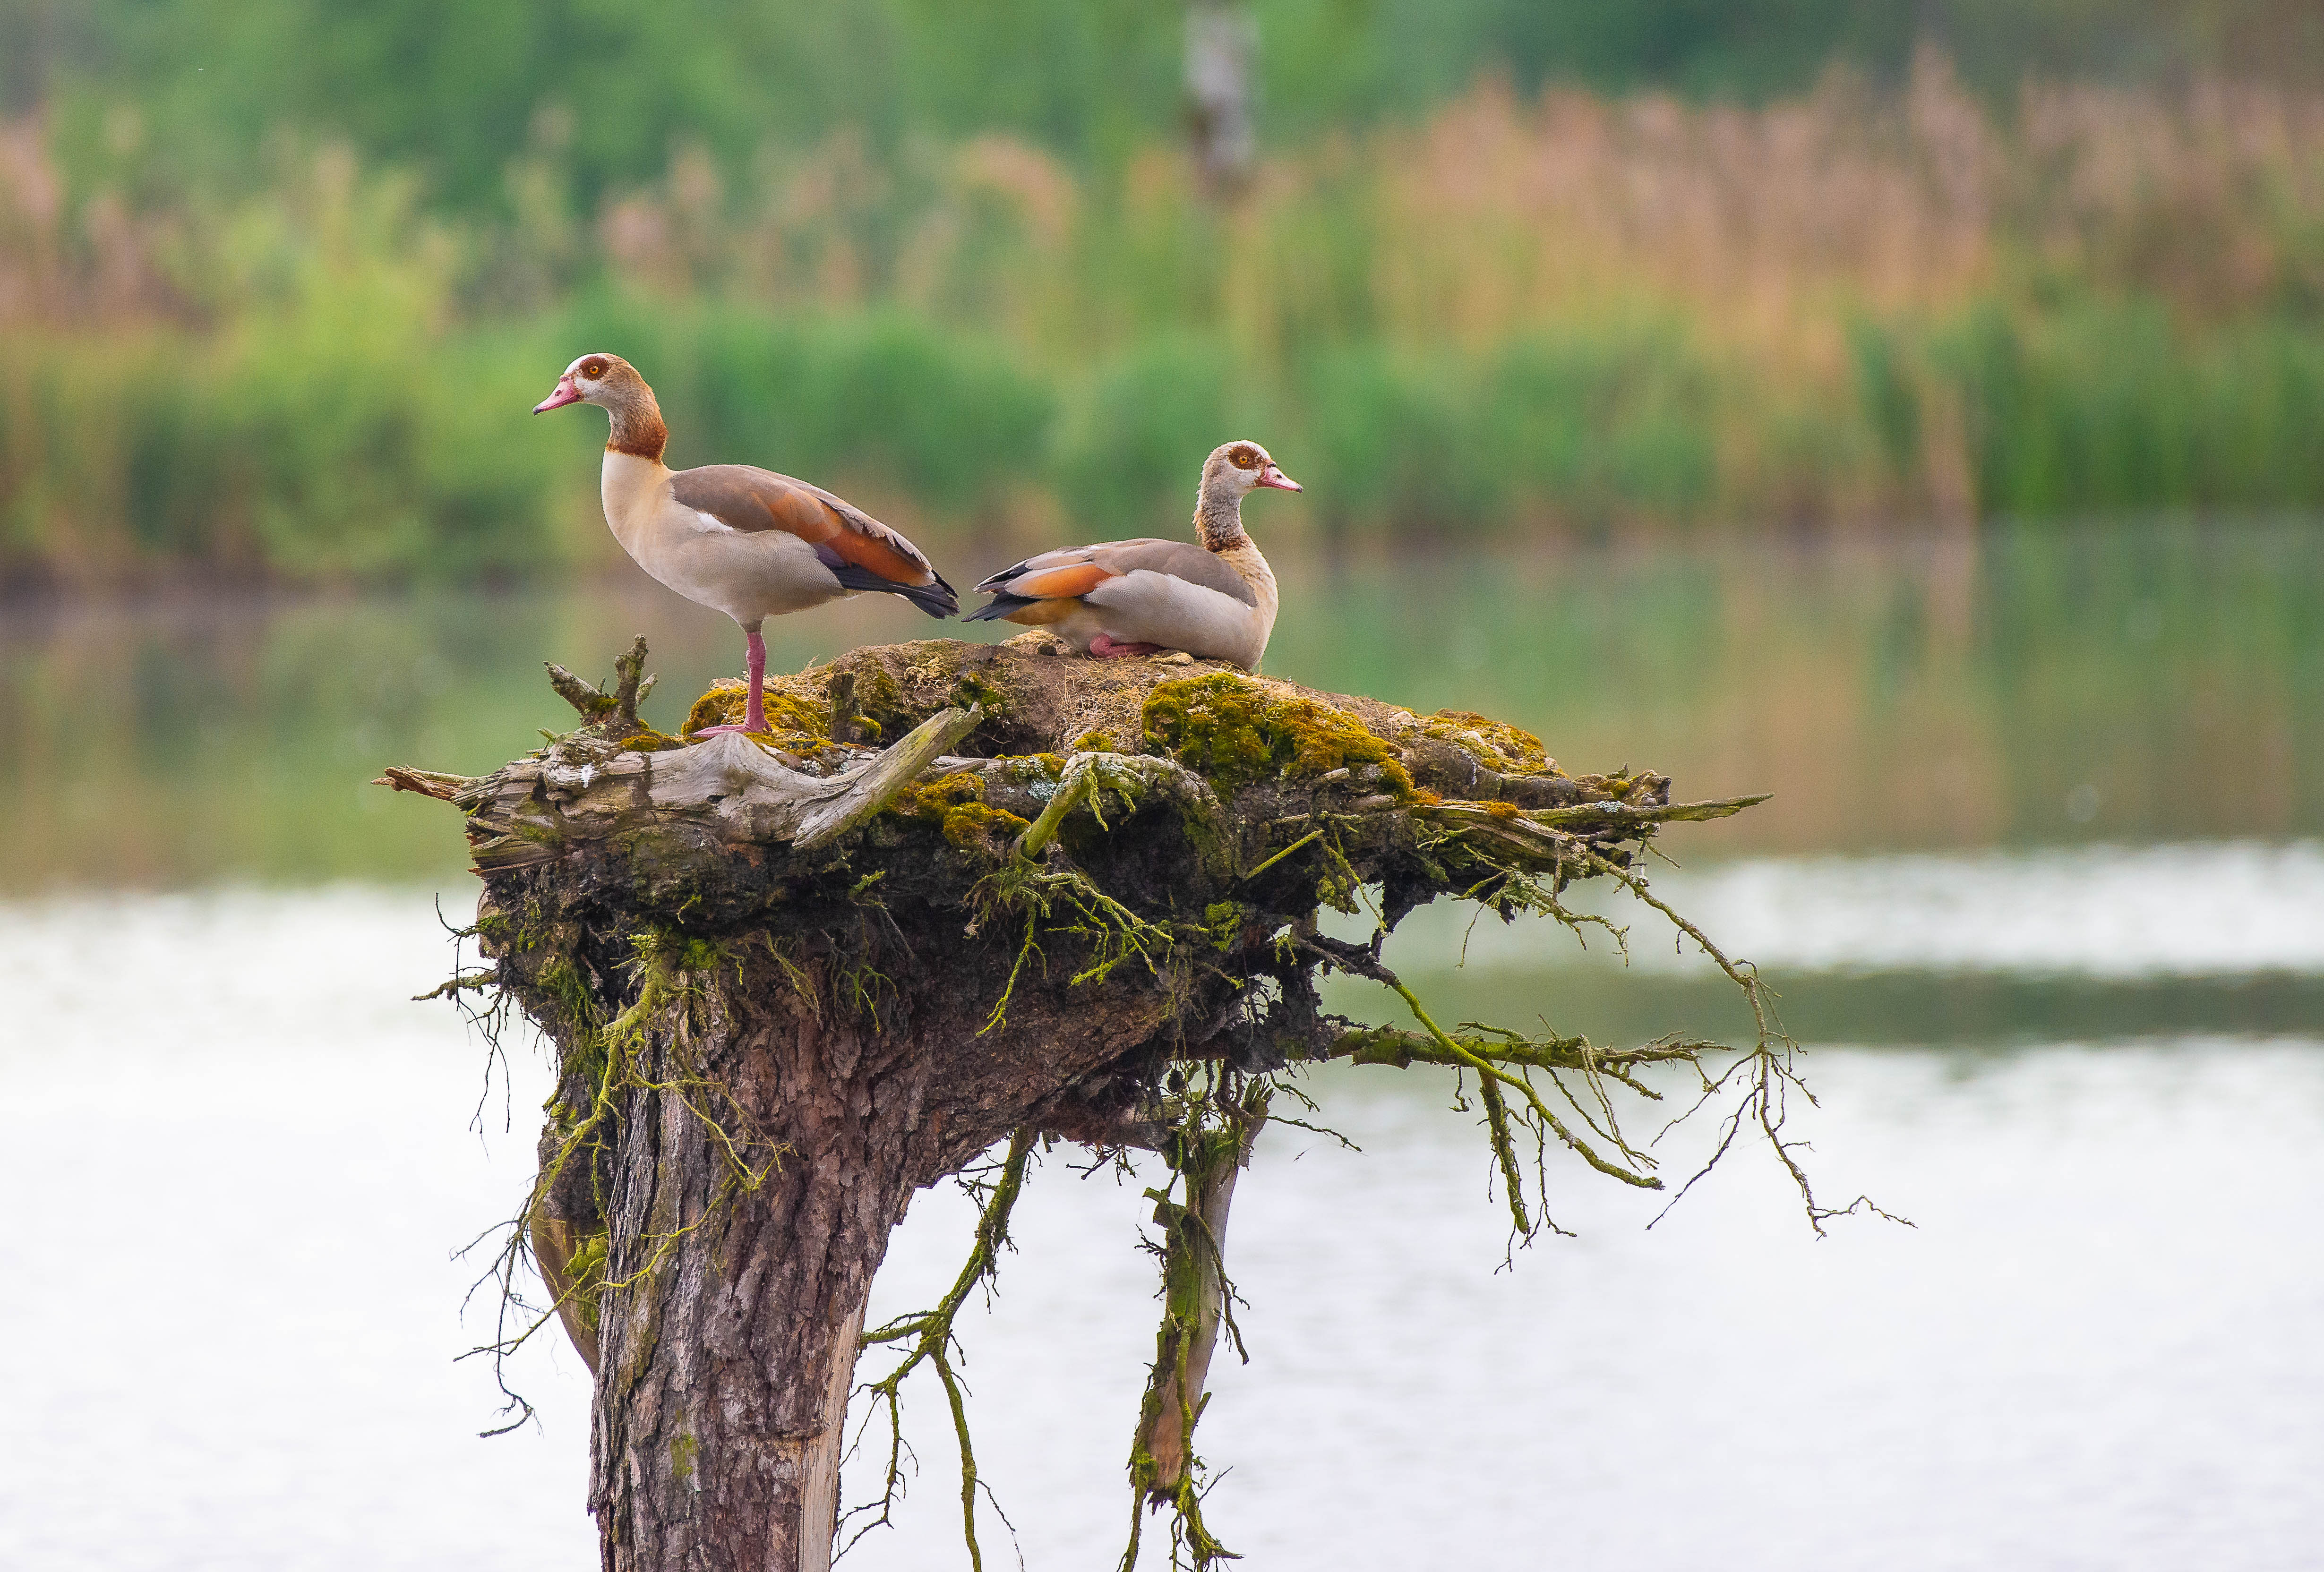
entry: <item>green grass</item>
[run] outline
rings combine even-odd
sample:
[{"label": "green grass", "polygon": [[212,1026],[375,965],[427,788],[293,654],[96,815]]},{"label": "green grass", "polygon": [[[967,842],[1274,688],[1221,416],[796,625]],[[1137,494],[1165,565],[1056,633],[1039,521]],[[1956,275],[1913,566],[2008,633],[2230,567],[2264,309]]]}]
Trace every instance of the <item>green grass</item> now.
[{"label": "green grass", "polygon": [[1931,336],[1931,354],[1940,379],[1957,388],[1965,401],[1979,505],[1987,513],[2038,518],[2163,509],[2243,510],[2314,508],[2324,492],[2324,333],[2310,323],[2247,320],[2200,333],[2181,329],[2157,302],[2089,299],[2039,317],[2017,317],[1987,302]]},{"label": "green grass", "polygon": [[1332,534],[1453,538],[1547,528],[1748,529],[1831,514],[1848,494],[1913,498],[1932,401],[1954,401],[1980,515],[2063,519],[2126,512],[2317,510],[2324,499],[2324,328],[2294,321],[2249,321],[2193,333],[2155,302],[2080,300],[2043,312],[1991,299],[1939,320],[1858,323],[1849,376],[1835,390],[1782,386],[1770,370],[1705,350],[1682,325],[1531,335],[1486,353],[1422,354],[1360,341],[1284,367],[1248,360],[1222,340],[1158,334],[1075,372],[1047,366],[1022,349],[890,309],[796,314],[698,302],[678,308],[607,295],[502,331],[429,330],[357,292],[209,338],[152,331],[117,339],[23,337],[0,410],[0,572],[18,583],[153,576],[184,565],[290,582],[423,581],[532,576],[596,548],[594,411],[535,420],[528,410],[574,354],[610,348],[634,359],[658,387],[674,430],[672,463],[754,462],[884,498],[932,536],[1010,524],[1038,496],[1078,534],[1167,531],[1182,524],[1203,455],[1233,436],[1260,439],[1310,491],[1299,516]]}]

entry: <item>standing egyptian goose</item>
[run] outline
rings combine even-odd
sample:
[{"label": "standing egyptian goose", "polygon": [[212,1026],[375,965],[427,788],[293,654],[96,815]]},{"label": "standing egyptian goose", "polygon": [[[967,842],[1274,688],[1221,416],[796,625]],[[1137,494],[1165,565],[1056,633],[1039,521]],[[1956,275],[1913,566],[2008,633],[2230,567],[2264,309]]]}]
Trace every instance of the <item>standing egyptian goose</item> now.
[{"label": "standing egyptian goose", "polygon": [[535,414],[583,401],[606,408],[612,426],[602,469],[602,502],[611,530],[630,556],[654,578],[684,596],[731,616],[746,632],[749,679],[743,724],[707,728],[694,735],[766,730],[761,687],[766,657],[761,630],[765,617],[802,610],[864,591],[896,593],[935,618],[957,611],[957,597],[920,551],[899,533],[831,493],[798,480],[748,465],[721,464],[672,473],[661,461],[668,433],[653,392],[636,369],[618,356],[595,353],[575,360]]},{"label": "standing egyptian goose", "polygon": [[1047,629],[1097,657],[1143,655],[1168,648],[1256,668],[1267,645],[1277,611],[1277,587],[1267,562],[1242,527],[1242,500],[1261,486],[1300,492],[1259,444],[1237,440],[1213,450],[1204,467],[1194,522],[1200,546],[1157,538],[1135,539],[1049,552],[1017,564],[977,585],[996,598],[964,620],[1000,620]]}]

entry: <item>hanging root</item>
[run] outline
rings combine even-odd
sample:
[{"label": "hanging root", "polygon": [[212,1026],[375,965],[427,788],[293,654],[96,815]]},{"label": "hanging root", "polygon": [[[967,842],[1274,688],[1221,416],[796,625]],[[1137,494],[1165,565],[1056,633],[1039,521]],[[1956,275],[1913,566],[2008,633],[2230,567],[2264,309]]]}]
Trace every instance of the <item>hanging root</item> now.
[{"label": "hanging root", "polygon": [[994,1278],[1001,1248],[1010,1247],[1009,1218],[1023,1185],[1037,1134],[1028,1126],[1014,1132],[997,1176],[984,1190],[983,1204],[970,1255],[951,1289],[933,1310],[892,1320],[862,1335],[862,1347],[909,1341],[910,1347],[899,1363],[880,1380],[856,1389],[885,1411],[890,1429],[890,1447],[881,1499],[848,1511],[847,1521],[876,1512],[847,1539],[847,1549],[873,1529],[891,1523],[893,1510],[904,1493],[903,1464],[906,1448],[901,1428],[900,1393],[903,1382],[924,1361],[934,1366],[948,1402],[961,1460],[963,1531],[972,1568],[982,1572],[982,1552],[976,1534],[976,1496],[980,1488],[991,1496],[978,1476],[961,1382],[954,1362],[957,1347],[954,1323],[973,1290]]},{"label": "hanging root", "polygon": [[1193,1446],[1193,1432],[1204,1407],[1208,1368],[1222,1325],[1242,1357],[1249,1358],[1232,1317],[1232,1289],[1223,1268],[1223,1245],[1235,1180],[1265,1122],[1274,1087],[1266,1078],[1247,1079],[1230,1070],[1213,1069],[1207,1088],[1187,1096],[1160,1145],[1173,1172],[1165,1188],[1148,1190],[1163,1238],[1155,1248],[1161,1258],[1163,1310],[1157,1347],[1129,1462],[1132,1495],[1130,1534],[1119,1572],[1132,1572],[1139,1554],[1145,1511],[1172,1508],[1172,1563],[1203,1571],[1221,1560],[1238,1558],[1206,1528],[1201,1509],[1200,1463]]},{"label": "hanging root", "polygon": [[1089,946],[1089,961],[1069,979],[1069,987],[1102,981],[1122,964],[1136,959],[1158,979],[1169,977],[1173,935],[1105,893],[1079,870],[1012,859],[972,890],[973,933],[1007,914],[1020,915],[1024,929],[1017,956],[980,1036],[1006,1024],[1008,1006],[1027,965],[1038,961],[1046,967],[1046,953],[1039,941],[1045,934],[1075,938]]},{"label": "hanging root", "polygon": [[[1553,1137],[1600,1172],[1640,1189],[1663,1189],[1654,1160],[1625,1138],[1603,1083],[1609,1078],[1641,1096],[1656,1096],[1629,1073],[1635,1065],[1674,1060],[1694,1062],[1705,1044],[1668,1039],[1628,1052],[1600,1050],[1581,1038],[1534,1040],[1503,1029],[1468,1025],[1470,1034],[1456,1037],[1437,1024],[1415,992],[1377,959],[1378,938],[1367,948],[1310,932],[1296,933],[1293,942],[1329,966],[1383,984],[1398,996],[1424,1031],[1418,1036],[1388,1029],[1350,1027],[1322,1046],[1317,1056],[1403,1066],[1420,1062],[1448,1066],[1475,1075],[1490,1150],[1517,1240],[1530,1241],[1544,1225],[1562,1233],[1546,1217],[1545,1155]],[[1533,1078],[1540,1071],[1578,1119],[1614,1154],[1609,1158],[1553,1107]],[[1527,1205],[1518,1130],[1531,1135],[1531,1162],[1545,1212],[1537,1221]],[[1587,1101],[1565,1082],[1560,1071],[1578,1073]]]},{"label": "hanging root", "polygon": [[1733,962],[1699,927],[1651,893],[1642,878],[1591,852],[1594,869],[1614,878],[1692,942],[1744,994],[1754,1016],[1755,1043],[1751,1051],[1714,1078],[1696,1066],[1702,1078],[1698,1102],[1672,1124],[1682,1122],[1723,1091],[1739,1083],[1741,1099],[1721,1120],[1713,1153],[1656,1216],[1655,1223],[1720,1162],[1748,1124],[1760,1133],[1794,1185],[1812,1228],[1821,1238],[1828,1220],[1864,1212],[1914,1227],[1908,1218],[1886,1211],[1863,1194],[1843,1208],[1827,1208],[1817,1201],[1811,1181],[1794,1154],[1806,1148],[1806,1142],[1784,1137],[1790,1096],[1795,1092],[1813,1107],[1820,1105],[1794,1064],[1799,1044],[1784,1031],[1774,1007],[1774,997],[1750,962]]},{"label": "hanging root", "polygon": [[[1756,1027],[1751,1049],[1715,1076],[1704,1068],[1703,1055],[1724,1045],[1673,1038],[1623,1051],[1600,1049],[1579,1038],[1528,1038],[1504,1029],[1465,1023],[1463,1034],[1448,1034],[1434,1020],[1416,995],[1378,960],[1385,925],[1366,947],[1331,939],[1301,924],[1289,941],[1328,966],[1381,983],[1397,995],[1423,1031],[1416,1034],[1381,1028],[1346,1028],[1336,1040],[1314,1043],[1314,1056],[1398,1065],[1430,1062],[1475,1075],[1487,1138],[1517,1240],[1530,1240],[1543,1225],[1561,1232],[1546,1217],[1545,1153],[1553,1137],[1600,1172],[1637,1188],[1663,1190],[1654,1159],[1622,1135],[1609,1082],[1646,1098],[1658,1097],[1631,1072],[1638,1065],[1681,1060],[1695,1068],[1701,1096],[1673,1126],[1723,1094],[1740,1094],[1721,1122],[1712,1153],[1671,1199],[1672,1206],[1725,1157],[1746,1129],[1762,1135],[1796,1189],[1812,1227],[1821,1237],[1831,1218],[1865,1211],[1902,1222],[1863,1196],[1840,1209],[1821,1205],[1798,1155],[1806,1144],[1784,1134],[1792,1094],[1816,1102],[1794,1063],[1798,1045],[1783,1029],[1771,994],[1753,966],[1730,961],[1700,928],[1651,892],[1644,878],[1545,812],[1513,820],[1462,823],[1425,838],[1424,849],[1472,879],[1463,896],[1507,919],[1522,911],[1551,917],[1586,940],[1588,929],[1603,930],[1627,956],[1628,931],[1595,915],[1572,913],[1560,899],[1567,878],[1601,874],[1618,882],[1701,949],[1745,997]],[[1521,1126],[1532,1134],[1535,1187],[1545,1210],[1537,1221],[1527,1206],[1517,1133]],[[1751,804],[1757,797],[1665,811],[1663,817],[1702,817]],[[1536,1071],[1606,1152],[1568,1123],[1534,1080]],[[1511,849],[1522,850],[1530,861],[1513,860]],[[1560,1071],[1579,1072],[1572,1085]]]},{"label": "hanging root", "polygon": [[[503,1237],[490,1266],[470,1293],[491,1282],[497,1286],[496,1338],[458,1357],[489,1356],[512,1421],[482,1433],[493,1436],[521,1427],[535,1411],[505,1380],[505,1361],[552,1320],[561,1319],[593,1373],[596,1367],[595,1334],[603,1296],[651,1279],[681,1241],[737,1195],[755,1191],[774,1171],[784,1150],[699,1061],[686,1006],[695,989],[686,978],[727,963],[720,947],[658,929],[633,937],[635,999],[602,1025],[595,1000],[570,958],[549,963],[543,977],[555,979],[579,1041],[567,1054],[559,1085],[586,1088],[582,1106],[551,1103],[553,1124],[534,1182],[518,1216],[487,1232]],[[602,1216],[601,1163],[612,1152],[630,1095],[641,1092],[676,1097],[711,1135],[724,1160],[720,1184],[699,1216],[678,1229],[642,1237],[643,1258],[613,1274],[606,1230],[586,1225]],[[586,1181],[589,1218],[557,1215],[576,1180]],[[521,1287],[529,1265],[549,1288],[552,1300],[545,1306],[530,1302]]]}]

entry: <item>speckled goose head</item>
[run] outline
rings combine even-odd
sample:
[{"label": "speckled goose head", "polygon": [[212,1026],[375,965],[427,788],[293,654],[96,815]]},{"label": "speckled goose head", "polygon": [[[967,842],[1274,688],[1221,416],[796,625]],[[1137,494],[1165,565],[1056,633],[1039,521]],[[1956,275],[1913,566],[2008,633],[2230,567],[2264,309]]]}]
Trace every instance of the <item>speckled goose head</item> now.
[{"label": "speckled goose head", "polygon": [[1239,440],[1222,445],[1210,455],[1204,468],[1195,517],[1197,531],[1203,546],[1217,552],[1248,541],[1240,516],[1242,500],[1257,488],[1268,487],[1297,492],[1303,489],[1285,474],[1265,449],[1253,441]]},{"label": "speckled goose head", "polygon": [[1304,488],[1286,475],[1265,449],[1257,443],[1245,439],[1222,444],[1209,455],[1204,467],[1201,492],[1202,501],[1230,500],[1238,502],[1254,490],[1267,486],[1297,492]]}]

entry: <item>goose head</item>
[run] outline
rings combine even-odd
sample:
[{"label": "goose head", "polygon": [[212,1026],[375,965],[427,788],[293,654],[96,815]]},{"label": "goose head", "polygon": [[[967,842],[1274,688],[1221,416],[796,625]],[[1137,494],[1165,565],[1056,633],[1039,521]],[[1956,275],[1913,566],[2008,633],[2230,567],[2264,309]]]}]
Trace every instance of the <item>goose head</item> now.
[{"label": "goose head", "polygon": [[582,401],[607,409],[612,424],[608,450],[659,462],[669,435],[651,389],[633,366],[617,355],[596,353],[580,356],[567,368],[551,394],[534,408],[536,415]]},{"label": "goose head", "polygon": [[533,408],[536,415],[577,402],[589,402],[612,409],[651,399],[650,391],[636,369],[619,356],[596,352],[576,358],[561,375],[552,394]]},{"label": "goose head", "polygon": [[1204,501],[1239,501],[1256,489],[1266,487],[1300,492],[1304,488],[1286,476],[1262,446],[1247,439],[1222,444],[1209,455],[1203,471],[1202,495]]}]

